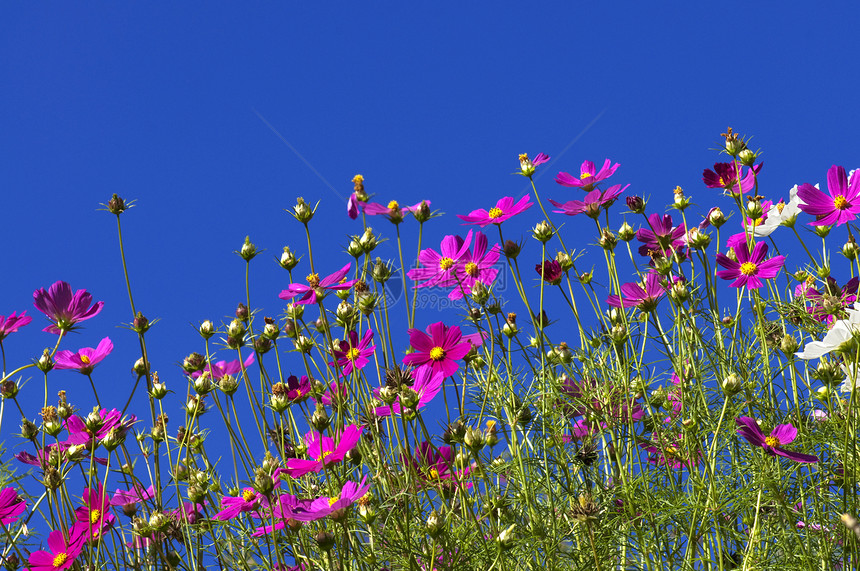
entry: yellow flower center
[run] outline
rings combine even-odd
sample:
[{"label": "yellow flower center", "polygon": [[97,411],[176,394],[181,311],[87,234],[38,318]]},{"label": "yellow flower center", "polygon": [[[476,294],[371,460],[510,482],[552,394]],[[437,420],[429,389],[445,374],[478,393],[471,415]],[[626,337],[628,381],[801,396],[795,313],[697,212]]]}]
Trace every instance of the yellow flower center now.
[{"label": "yellow flower center", "polygon": [[836,209],[843,210],[849,206],[848,200],[842,195],[839,195],[834,198],[834,206]]},{"label": "yellow flower center", "polygon": [[439,471],[434,468],[432,468],[429,473],[431,479],[439,479]]},{"label": "yellow flower center", "polygon": [[488,211],[488,215],[490,218],[495,219],[500,217],[504,214],[502,210],[501,209],[497,207],[493,207]]},{"label": "yellow flower center", "polygon": [[665,450],[665,455],[666,457],[673,458],[678,456],[678,449],[672,446],[667,446]]},{"label": "yellow flower center", "polygon": [[65,553],[58,553],[54,558],[52,563],[55,568],[63,565],[68,559],[68,555]]},{"label": "yellow flower center", "polygon": [[335,504],[340,499],[339,496],[334,496],[329,499],[329,506],[331,506]]},{"label": "yellow flower center", "polygon": [[354,176],[352,180],[353,183],[359,183],[363,182],[364,178],[363,175],[359,174],[358,174]]},{"label": "yellow flower center", "polygon": [[360,350],[357,348],[351,348],[346,354],[346,358],[352,361],[354,361],[360,354]]},{"label": "yellow flower center", "polygon": [[450,258],[446,257],[442,257],[439,261],[439,265],[440,269],[444,270],[448,270],[449,269],[454,265],[454,261]]},{"label": "yellow flower center", "polygon": [[528,155],[524,153],[518,156],[519,161],[521,162],[528,161],[529,159]]},{"label": "yellow flower center", "polygon": [[593,175],[590,173],[582,171],[580,176],[581,180],[588,179],[586,178],[591,178]]},{"label": "yellow flower center", "polygon": [[91,360],[90,359],[87,355],[80,355],[80,359],[83,364],[90,364]]},{"label": "yellow flower center", "polygon": [[432,348],[429,354],[431,359],[435,361],[441,361],[445,356],[445,350],[441,347],[437,346]]},{"label": "yellow flower center", "polygon": [[319,286],[320,280],[319,275],[315,273],[314,273],[307,275],[306,280],[310,286],[315,288],[315,287]]},{"label": "yellow flower center", "polygon": [[333,451],[331,450],[326,451],[322,452],[321,457],[320,459],[324,461],[327,457],[333,453]]},{"label": "yellow flower center", "polygon": [[90,512],[90,524],[94,524],[99,521],[100,515],[100,510],[96,509],[92,509]]},{"label": "yellow flower center", "polygon": [[750,276],[755,274],[757,270],[756,264],[749,262],[745,262],[741,264],[740,269],[741,273],[744,275]]},{"label": "yellow flower center", "polygon": [[765,437],[765,444],[768,446],[775,447],[779,447],[781,444],[778,438],[777,438],[773,436],[769,436]]},{"label": "yellow flower center", "polygon": [[245,488],[242,493],[242,499],[247,502],[251,501],[252,500],[256,497],[256,495],[255,491],[251,488]]},{"label": "yellow flower center", "polygon": [[477,277],[479,274],[479,268],[477,264],[473,262],[468,262],[465,266],[465,271],[469,276],[473,277]]},{"label": "yellow flower center", "polygon": [[785,204],[782,200],[776,205],[778,213],[781,214],[784,208],[785,208]]},{"label": "yellow flower center", "polygon": [[387,206],[389,210],[394,210],[399,209],[399,205],[397,201],[393,200],[389,202]]}]

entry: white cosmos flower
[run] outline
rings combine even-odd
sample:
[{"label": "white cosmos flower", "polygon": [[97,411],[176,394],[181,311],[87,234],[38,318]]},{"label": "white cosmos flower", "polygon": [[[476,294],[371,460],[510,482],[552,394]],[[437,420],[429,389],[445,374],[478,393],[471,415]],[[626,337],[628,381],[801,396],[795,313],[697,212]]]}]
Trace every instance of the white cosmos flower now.
[{"label": "white cosmos flower", "polygon": [[[788,203],[781,202],[774,205],[768,210],[766,219],[758,226],[754,230],[755,237],[765,237],[769,235],[780,226],[784,225],[789,226],[793,225],[796,218],[801,212],[800,207],[801,201],[797,195],[798,188],[796,184],[790,191],[790,199]],[[820,187],[816,183],[815,188]]]},{"label": "white cosmos flower", "polygon": [[844,393],[851,393],[858,385],[858,367],[856,363],[851,366],[850,367],[844,364],[840,366],[846,377],[840,387],[840,391]]},{"label": "white cosmos flower", "polygon": [[856,333],[860,333],[860,303],[855,303],[854,308],[847,310],[849,317],[843,320],[837,320],[821,341],[814,341],[806,344],[803,351],[795,354],[798,358],[807,360],[819,358],[837,349],[845,342],[851,340]]}]

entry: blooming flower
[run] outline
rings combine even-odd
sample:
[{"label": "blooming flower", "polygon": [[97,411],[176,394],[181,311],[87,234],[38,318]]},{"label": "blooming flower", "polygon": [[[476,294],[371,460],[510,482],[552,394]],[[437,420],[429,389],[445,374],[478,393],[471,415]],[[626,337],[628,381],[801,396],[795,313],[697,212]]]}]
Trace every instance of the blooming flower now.
[{"label": "blooming flower", "polygon": [[108,411],[104,408],[96,411],[99,415],[98,428],[94,430],[87,429],[87,423],[77,415],[70,416],[66,421],[66,425],[69,435],[65,443],[71,445],[89,444],[94,437],[97,441],[104,438],[112,431],[116,429],[121,437],[130,429],[132,424],[136,422],[136,418],[133,414],[122,419],[122,413],[115,409]]},{"label": "blooming flower", "polygon": [[807,343],[803,351],[795,353],[796,357],[806,360],[819,358],[835,350],[839,349],[842,344],[852,339],[855,333],[860,332],[860,308],[856,303],[854,309],[847,309],[848,318],[836,321],[821,341],[815,341]]},{"label": "blooming flower", "polygon": [[529,159],[528,155],[524,153],[518,156],[522,172],[518,173],[530,178],[534,174],[536,167],[550,160],[550,157],[541,152],[533,160]]},{"label": "blooming flower", "polygon": [[[452,448],[447,446],[441,446],[437,448],[428,442],[424,441],[416,448],[413,459],[406,455],[401,455],[402,461],[416,470],[424,480],[432,484],[446,481],[451,482],[459,482],[471,472],[469,466],[460,471],[454,470],[454,456]],[[466,486],[471,488],[471,483]]]},{"label": "blooming flower", "polygon": [[359,484],[349,481],[345,482],[339,495],[332,497],[321,497],[314,500],[307,506],[306,511],[296,510],[292,517],[298,521],[315,521],[323,518],[335,511],[349,507],[357,500],[366,494],[370,487],[366,482],[366,475]]},{"label": "blooming flower", "polygon": [[[743,167],[740,167],[742,176],[739,177],[734,163],[716,163],[712,172],[709,168],[703,171],[703,183],[709,188],[723,188],[727,193],[738,196],[749,191],[755,187],[755,177],[764,165],[761,163],[749,169],[744,173]],[[740,177],[740,191],[738,191],[738,180]]]},{"label": "blooming flower", "polygon": [[298,402],[306,398],[309,394],[311,390],[311,385],[310,380],[306,375],[302,375],[300,379],[294,375],[290,375],[287,380],[287,390],[286,397],[292,402]]},{"label": "blooming flower", "polygon": [[[800,211],[800,200],[797,195],[798,187],[796,184],[790,191],[788,204],[781,200],[766,210],[766,215],[762,218],[762,222],[755,227],[754,234],[757,237],[766,237],[773,233],[774,230],[780,226],[793,226]],[[819,188],[816,184],[815,188]]]},{"label": "blooming flower", "polygon": [[29,557],[28,562],[32,571],[62,571],[71,567],[82,550],[83,544],[80,537],[75,537],[65,538],[62,530],[55,530],[50,532],[47,540],[49,551],[42,550],[31,553]]},{"label": "blooming flower", "polygon": [[18,315],[14,312],[10,315],[8,317],[0,315],[0,343],[10,334],[16,332],[19,328],[28,325],[32,320],[31,316],[25,316],[25,311],[23,311]]},{"label": "blooming flower", "polygon": [[109,338],[105,336],[95,349],[87,347],[81,348],[78,352],[74,353],[69,350],[62,350],[57,352],[54,357],[55,363],[55,369],[75,369],[84,374],[89,375],[94,370],[95,366],[103,360],[113,349],[113,344]]},{"label": "blooming flower", "polygon": [[243,368],[247,369],[255,362],[255,356],[252,352],[242,364],[239,359],[230,361],[222,360],[212,364],[207,364],[202,371],[195,371],[191,373],[192,378],[196,378],[206,373],[210,374],[214,380],[219,380],[228,375],[234,376],[240,373]]},{"label": "blooming flower", "polygon": [[860,211],[860,177],[851,177],[850,185],[844,167],[833,165],[828,171],[827,177],[829,195],[807,183],[798,187],[797,195],[801,202],[800,209],[807,213],[814,215],[818,219],[810,224],[815,226],[840,225],[855,219]]},{"label": "blooming flower", "polygon": [[553,212],[571,216],[584,213],[590,217],[596,219],[600,213],[601,207],[609,207],[630,184],[623,187],[619,184],[608,188],[605,192],[598,189],[593,190],[586,195],[583,201],[573,200],[562,203],[548,198],[549,202],[560,209]]},{"label": "blooming flower", "polygon": [[683,254],[682,250],[686,243],[686,227],[683,223],[676,227],[672,227],[673,221],[670,215],[661,216],[655,213],[648,216],[649,228],[641,228],[636,233],[637,240],[644,243],[638,250],[641,256],[647,256],[657,252],[668,258],[673,258],[673,252]]},{"label": "blooming flower", "polygon": [[773,279],[784,264],[785,256],[780,255],[764,261],[768,251],[768,244],[761,242],[755,245],[752,253],[749,252],[747,244],[742,243],[734,249],[738,261],[736,261],[721,253],[717,253],[717,263],[726,269],[715,272],[720,278],[728,280],[735,280],[730,287],[746,287],[750,289],[758,289],[764,285],[762,279]]},{"label": "blooming flower", "polygon": [[801,282],[795,289],[795,297],[803,296],[813,304],[806,309],[816,320],[829,323],[834,321],[834,315],[841,314],[848,306],[857,301],[858,286],[860,288],[860,280],[856,277],[852,278],[840,289],[835,279],[828,276],[825,280],[824,294],[811,286],[806,282]]},{"label": "blooming flower", "polygon": [[363,429],[355,425],[349,425],[344,427],[336,445],[332,437],[321,436],[317,431],[311,431],[305,435],[305,441],[308,449],[308,453],[314,460],[292,458],[288,460],[285,471],[292,477],[297,478],[310,472],[320,472],[326,465],[335,464],[343,460],[346,454],[357,445]]},{"label": "blooming flower", "polygon": [[644,287],[638,283],[626,283],[621,286],[621,296],[615,295],[610,295],[607,300],[608,304],[614,307],[636,307],[644,312],[649,312],[656,308],[660,298],[667,292],[661,281],[661,276],[656,272],[652,271],[647,274],[645,281]]},{"label": "blooming flower", "polygon": [[448,235],[442,240],[439,254],[431,248],[424,249],[419,254],[418,260],[422,267],[416,268],[408,271],[406,275],[416,282],[415,288],[432,286],[449,287],[456,284],[458,279],[462,274],[462,267],[472,239],[471,229],[464,240],[461,236]]},{"label": "blooming flower", "polygon": [[[342,376],[348,376],[352,374],[354,370],[362,369],[369,361],[369,357],[375,352],[375,346],[370,344],[373,338],[373,331],[368,328],[359,342],[357,332],[353,331],[348,332],[349,341],[340,341],[339,345],[340,349],[333,349],[332,354],[341,370]],[[334,362],[329,364],[334,367]]]},{"label": "blooming flower", "polygon": [[53,323],[42,330],[57,334],[72,330],[76,323],[92,318],[102,310],[104,302],[100,301],[91,306],[93,297],[86,290],[78,290],[72,294],[70,285],[63,281],[56,281],[46,292],[44,288],[37,289],[33,294],[34,300],[34,306],[48,317]]},{"label": "blooming flower", "polygon": [[697,451],[692,454],[685,448],[684,434],[679,434],[673,437],[665,436],[660,436],[654,433],[656,442],[644,442],[639,445],[649,453],[648,462],[659,466],[665,465],[672,469],[688,468],[697,463],[701,458],[701,451]]},{"label": "blooming flower", "polygon": [[403,220],[404,214],[410,212],[414,215],[425,203],[428,208],[431,203],[428,199],[411,206],[401,207],[396,200],[392,200],[386,205],[368,202],[363,202],[359,203],[363,212],[368,215],[386,215],[390,221],[395,224],[399,224]]},{"label": "blooming flower", "polygon": [[7,487],[0,491],[0,524],[7,525],[12,523],[17,520],[19,515],[26,509],[26,505],[25,501],[20,499],[15,489],[11,487]]},{"label": "blooming flower", "polygon": [[[444,379],[442,375],[433,373],[432,367],[420,367],[414,371],[413,376],[414,383],[411,388],[417,393],[418,397],[417,402],[413,408],[416,410],[422,408],[432,400],[438,393],[442,386]],[[376,407],[375,412],[378,417],[384,417],[402,413],[403,408],[399,398],[389,406]],[[378,397],[380,393],[380,388],[374,389],[374,394]]]},{"label": "blooming flower", "polygon": [[480,209],[474,210],[467,215],[456,215],[467,224],[476,224],[483,228],[490,224],[495,224],[499,225],[503,222],[516,215],[521,213],[530,208],[533,204],[530,200],[530,196],[526,195],[515,203],[513,197],[504,197],[499,200],[496,205],[488,210]]},{"label": "blooming flower", "polygon": [[109,502],[113,506],[123,506],[146,501],[154,497],[154,488],[152,485],[145,489],[137,485],[136,486],[128,490],[117,489]]},{"label": "blooming flower", "polygon": [[307,276],[308,285],[297,283],[291,283],[286,290],[284,290],[279,294],[279,298],[288,301],[299,295],[300,296],[296,304],[312,304],[317,303],[318,297],[322,298],[325,294],[326,290],[343,290],[351,288],[357,280],[345,280],[345,277],[351,267],[349,263],[339,270],[329,275],[321,280],[318,274],[313,273]]},{"label": "blooming flower", "polygon": [[70,535],[81,537],[83,541],[98,540],[115,524],[116,518],[110,510],[111,502],[105,494],[101,482],[96,489],[89,488],[84,491],[82,499],[85,505],[77,508],[75,512],[77,522]]},{"label": "blooming flower", "polygon": [[611,161],[607,158],[604,164],[600,171],[596,173],[595,164],[591,161],[586,160],[582,163],[579,178],[573,176],[566,172],[559,172],[556,178],[556,182],[564,186],[581,188],[586,191],[592,191],[595,184],[611,176],[617,169],[620,165],[617,163],[611,166]]},{"label": "blooming flower", "polygon": [[482,232],[475,232],[474,236],[473,247],[467,250],[461,259],[462,267],[461,276],[459,282],[448,295],[449,299],[460,299],[466,294],[471,294],[475,284],[479,281],[485,285],[493,284],[498,274],[499,270],[493,267],[501,256],[501,249],[497,243],[487,252],[488,240]]},{"label": "blooming flower", "polygon": [[459,366],[456,361],[462,359],[474,344],[481,345],[480,341],[473,343],[474,336],[469,336],[468,340],[464,338],[459,327],[455,325],[448,327],[441,321],[427,326],[426,333],[416,329],[409,329],[410,345],[417,351],[404,357],[403,363],[417,368],[422,367],[427,367],[431,369],[434,375],[441,375],[444,379],[456,373]]},{"label": "blooming flower", "polygon": [[783,450],[782,446],[792,443],[797,435],[797,429],[791,424],[785,424],[776,426],[769,436],[765,436],[759,427],[755,419],[748,417],[741,417],[736,419],[736,424],[740,427],[737,432],[755,446],[763,447],[768,454],[782,456],[801,463],[814,463],[820,461],[817,456]]},{"label": "blooming flower", "polygon": [[[226,496],[222,498],[221,502],[223,509],[212,517],[214,519],[224,521],[232,519],[238,516],[239,514],[258,510],[262,507],[268,507],[268,501],[266,496],[257,492],[252,488],[248,488],[243,489],[239,496]],[[279,485],[280,480],[276,481]]]}]

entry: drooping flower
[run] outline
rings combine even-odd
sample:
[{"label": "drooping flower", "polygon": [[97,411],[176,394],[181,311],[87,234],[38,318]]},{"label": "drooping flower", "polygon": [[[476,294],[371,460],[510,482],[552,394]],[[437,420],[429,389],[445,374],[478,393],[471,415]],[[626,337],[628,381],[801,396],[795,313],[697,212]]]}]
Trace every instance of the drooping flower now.
[{"label": "drooping flower", "polygon": [[305,441],[309,454],[313,460],[292,458],[287,461],[285,472],[293,478],[298,478],[310,472],[320,472],[327,465],[335,464],[343,460],[346,454],[357,445],[363,429],[355,425],[346,425],[341,433],[336,444],[333,438],[321,435],[317,432],[312,430],[305,435]]},{"label": "drooping flower", "polygon": [[764,285],[763,279],[772,279],[777,275],[784,264],[785,256],[781,255],[765,260],[768,250],[768,245],[762,241],[754,245],[753,253],[749,252],[747,244],[742,243],[734,249],[737,258],[736,262],[723,253],[717,253],[717,263],[727,269],[716,272],[720,278],[728,280],[735,280],[730,287],[747,287],[747,289],[758,289]]},{"label": "drooping flower", "polygon": [[[375,346],[370,344],[374,334],[372,330],[368,328],[359,342],[357,332],[353,331],[348,332],[349,341],[340,341],[339,345],[340,349],[333,349],[332,354],[341,370],[342,376],[348,376],[352,374],[354,370],[359,370],[366,366],[370,357],[375,352]],[[329,365],[334,366],[333,362]]]},{"label": "drooping flower", "polygon": [[[756,176],[761,170],[763,163],[759,164],[747,169],[744,175],[744,167],[740,167],[741,176],[739,177],[734,163],[715,163],[713,172],[709,169],[703,170],[703,183],[709,188],[721,188],[729,194],[739,196],[747,192],[755,187],[755,180]],[[740,190],[738,190],[738,180],[740,177]]]},{"label": "drooping flower", "polygon": [[26,502],[19,497],[15,489],[11,487],[7,487],[0,491],[0,524],[4,525],[8,525],[16,521],[19,515],[26,510]]},{"label": "drooping flower", "polygon": [[355,192],[353,192],[348,200],[347,205],[347,213],[350,219],[354,220],[358,217],[359,211],[358,201]]},{"label": "drooping flower", "polygon": [[[425,406],[437,395],[441,388],[444,380],[442,375],[433,373],[432,367],[420,367],[412,373],[413,381],[412,389],[418,394],[417,402],[413,408],[417,410]],[[403,408],[400,397],[389,406],[376,407],[375,412],[378,417],[385,417],[394,414],[398,415],[403,412]],[[374,389],[374,394],[378,397],[380,393],[380,388]]]},{"label": "drooping flower", "polygon": [[619,183],[610,187],[604,191],[597,189],[593,190],[586,195],[583,201],[575,200],[568,201],[563,203],[550,199],[549,202],[560,209],[553,212],[572,216],[583,213],[594,219],[598,217],[602,208],[611,206],[624,190],[630,186],[629,184],[622,187]]},{"label": "drooping flower", "polygon": [[472,248],[468,249],[461,259],[462,267],[462,274],[459,281],[448,295],[449,299],[460,299],[465,295],[471,294],[474,286],[479,281],[485,285],[489,285],[494,282],[498,274],[499,270],[493,267],[497,262],[501,254],[501,249],[497,243],[487,252],[488,240],[482,232],[475,232]]},{"label": "drooping flower", "polygon": [[357,280],[346,280],[345,278],[350,268],[350,263],[339,270],[327,276],[321,280],[318,274],[313,273],[307,276],[307,285],[299,283],[291,283],[286,290],[284,290],[279,294],[279,298],[286,301],[291,300],[297,296],[301,296],[294,303],[300,304],[313,304],[317,303],[318,297],[322,298],[328,290],[345,290],[351,288]]},{"label": "drooping flower", "polygon": [[255,359],[254,353],[251,353],[242,364],[239,359],[230,361],[222,360],[215,363],[207,364],[202,371],[195,371],[191,373],[192,378],[196,378],[207,373],[211,375],[212,379],[219,380],[228,375],[235,376],[239,374],[244,367],[246,369],[254,363]]},{"label": "drooping flower", "polygon": [[440,321],[427,326],[426,333],[417,329],[409,329],[410,345],[417,351],[404,356],[403,363],[417,368],[422,367],[427,367],[431,369],[434,375],[440,375],[444,378],[451,376],[458,370],[459,366],[456,361],[462,359],[474,344],[480,345],[480,341],[473,344],[474,339],[471,335],[469,340],[464,339],[459,327],[455,325],[449,327]]},{"label": "drooping flower", "polygon": [[617,163],[611,166],[611,159],[606,159],[602,168],[597,173],[594,162],[586,160],[582,163],[579,177],[573,176],[566,172],[559,172],[556,178],[556,182],[564,186],[581,188],[586,191],[591,191],[597,183],[611,176],[617,169],[620,165]]},{"label": "drooping flower", "polygon": [[816,221],[809,223],[814,226],[820,226],[841,225],[855,219],[860,212],[860,177],[851,177],[850,185],[844,167],[833,165],[828,171],[827,175],[829,195],[807,183],[798,187],[797,195],[801,202],[800,209],[809,214],[816,216]]},{"label": "drooping flower", "polygon": [[40,288],[34,292],[34,306],[51,320],[52,324],[42,330],[56,334],[71,331],[77,323],[92,318],[102,310],[104,302],[100,301],[92,305],[92,295],[85,290],[78,290],[72,294],[70,285],[63,281],[57,281],[47,290]]},{"label": "drooping flower", "polygon": [[648,216],[649,228],[641,228],[636,233],[637,240],[644,243],[638,250],[640,255],[647,256],[656,251],[666,258],[672,258],[674,253],[685,255],[683,250],[686,245],[686,227],[684,223],[674,228],[671,215],[662,216],[656,213]]},{"label": "drooping flower", "polygon": [[424,249],[419,254],[418,260],[422,267],[409,270],[406,275],[414,280],[416,288],[437,286],[442,287],[450,287],[457,284],[458,280],[462,278],[464,261],[471,244],[472,236],[471,229],[464,240],[461,236],[448,235],[442,240],[439,254],[431,248]]},{"label": "drooping flower", "polygon": [[614,307],[636,307],[644,312],[649,312],[655,309],[661,297],[665,296],[666,290],[662,283],[662,276],[654,270],[647,274],[644,284],[644,288],[640,283],[626,283],[621,286],[621,295],[610,295],[607,300],[608,304]]},{"label": "drooping flower", "polygon": [[488,210],[480,209],[474,210],[467,215],[456,215],[467,224],[475,224],[483,228],[490,224],[495,224],[499,225],[503,222],[523,212],[533,206],[529,195],[525,195],[520,200],[515,203],[513,197],[504,197],[499,200],[496,205]]},{"label": "drooping flower", "polygon": [[54,355],[55,369],[59,370],[64,369],[74,369],[83,374],[89,375],[94,370],[95,366],[103,360],[113,349],[113,344],[109,338],[105,336],[95,349],[88,347],[81,348],[77,353],[67,350],[60,350]]},{"label": "drooping flower", "polygon": [[407,206],[401,207],[396,200],[392,200],[386,205],[368,202],[360,202],[359,204],[363,212],[368,215],[385,215],[392,223],[399,224],[404,219],[404,214],[410,212],[414,214],[425,204],[428,208],[432,202],[428,200],[422,201],[411,206]]},{"label": "drooping flower", "polygon": [[535,269],[537,273],[541,276],[544,281],[552,285],[556,285],[560,284],[564,273],[558,260],[546,260],[541,264],[536,264]]},{"label": "drooping flower", "polygon": [[357,500],[366,494],[370,487],[366,482],[366,475],[362,480],[360,484],[350,481],[345,482],[340,493],[336,496],[332,497],[321,497],[314,500],[309,504],[304,512],[297,510],[292,517],[298,521],[315,521],[323,518],[338,510],[346,508],[352,505]]},{"label": "drooping flower", "polygon": [[83,543],[80,537],[65,538],[62,530],[55,530],[49,533],[47,541],[49,551],[40,550],[31,553],[28,560],[31,571],[62,571],[71,567],[79,555],[83,547]]},{"label": "drooping flower", "polygon": [[817,456],[783,450],[782,447],[794,441],[797,435],[797,429],[791,424],[777,425],[768,436],[764,436],[755,419],[748,417],[741,417],[736,419],[736,423],[739,427],[737,432],[752,444],[763,448],[770,455],[779,455],[800,463],[814,463],[820,461]]},{"label": "drooping flower", "polygon": [[519,159],[521,170],[520,174],[529,178],[534,174],[536,167],[550,160],[550,157],[541,152],[533,160],[529,159],[528,155],[524,153],[519,155]]},{"label": "drooping flower", "polygon": [[22,311],[18,316],[15,311],[10,315],[8,317],[0,315],[0,343],[10,334],[16,332],[19,328],[28,325],[32,320],[31,316],[25,316],[26,311]]}]

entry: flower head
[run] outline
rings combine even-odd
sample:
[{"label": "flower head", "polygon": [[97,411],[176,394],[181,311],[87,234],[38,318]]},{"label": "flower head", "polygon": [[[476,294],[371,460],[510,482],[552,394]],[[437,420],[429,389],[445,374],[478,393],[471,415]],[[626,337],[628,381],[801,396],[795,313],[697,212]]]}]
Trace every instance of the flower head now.
[{"label": "flower head", "polygon": [[[424,481],[432,485],[437,485],[441,482],[462,482],[464,477],[468,475],[470,471],[468,467],[460,471],[454,470],[454,455],[452,447],[444,446],[437,447],[426,441],[418,445],[413,458],[403,453],[401,457],[402,461],[417,471]],[[466,487],[472,487],[470,483]]]},{"label": "flower head", "polygon": [[661,297],[665,295],[666,290],[662,283],[662,277],[656,271],[650,271],[645,278],[644,287],[638,283],[626,283],[621,286],[621,295],[610,295],[606,302],[613,307],[636,307],[645,313],[655,309]]},{"label": "flower head", "polygon": [[40,550],[30,554],[28,561],[31,571],[62,571],[71,567],[82,550],[84,544],[80,537],[74,537],[66,538],[62,530],[55,530],[49,533],[47,541],[49,551]]},{"label": "flower head", "polygon": [[460,272],[459,281],[448,295],[449,299],[460,299],[465,295],[471,294],[474,286],[479,281],[485,285],[491,285],[495,280],[499,271],[495,266],[501,254],[501,249],[497,243],[488,251],[488,239],[482,232],[475,232],[472,248],[466,250],[465,254],[460,258],[462,266]]},{"label": "flower head", "polygon": [[520,174],[529,178],[534,174],[536,167],[550,160],[550,157],[541,152],[533,160],[529,159],[528,154],[523,153],[519,155],[519,159],[521,170]]},{"label": "flower head", "polygon": [[583,201],[573,200],[562,203],[549,199],[549,202],[560,209],[553,212],[571,216],[583,213],[587,214],[590,218],[596,218],[600,215],[601,208],[608,208],[630,184],[623,186],[619,185],[615,185],[604,191],[597,189],[593,190],[586,195]]},{"label": "flower head", "polygon": [[362,480],[360,484],[350,481],[345,482],[339,494],[333,497],[321,497],[314,500],[308,505],[302,507],[305,511],[297,508],[291,517],[299,521],[315,521],[323,518],[338,510],[349,507],[359,499],[366,494],[370,487],[366,482],[366,475]]},{"label": "flower head", "polygon": [[[426,406],[438,393],[443,385],[444,377],[440,374],[434,374],[432,367],[424,367],[417,368],[412,375],[414,383],[411,388],[417,393],[418,397],[417,402],[413,408],[416,410]],[[384,417],[394,415],[400,415],[404,410],[399,398],[389,406],[376,407],[375,414],[379,417]],[[378,397],[380,393],[380,388],[374,389],[374,394]]]},{"label": "flower head", "polygon": [[216,381],[228,375],[235,376],[241,372],[244,366],[245,370],[255,362],[255,356],[252,352],[242,363],[239,359],[230,361],[222,360],[215,363],[207,364],[202,371],[195,371],[191,373],[192,378],[196,378],[208,373]]},{"label": "flower head", "polygon": [[849,181],[844,168],[840,166],[834,165],[828,170],[827,178],[829,195],[807,183],[798,187],[797,196],[801,202],[800,209],[809,214],[816,216],[816,221],[809,223],[814,226],[820,226],[841,225],[855,219],[860,212],[860,177],[854,176]]},{"label": "flower head", "polygon": [[318,274],[311,274],[307,276],[307,285],[299,283],[291,283],[286,290],[284,290],[279,294],[279,298],[288,301],[299,295],[299,300],[293,302],[299,304],[313,304],[317,303],[318,298],[322,298],[328,290],[343,290],[351,288],[357,280],[346,280],[345,278],[350,268],[350,263],[339,270],[321,279]]},{"label": "flower head", "polygon": [[579,177],[573,176],[566,172],[559,172],[556,178],[556,182],[564,186],[581,188],[586,191],[591,191],[597,183],[611,176],[617,169],[620,165],[617,163],[612,166],[610,160],[606,159],[602,168],[597,173],[594,162],[586,160],[582,163]]},{"label": "flower head", "polygon": [[721,253],[717,254],[717,263],[727,269],[716,272],[718,277],[728,280],[735,280],[730,287],[746,287],[750,289],[757,289],[763,286],[763,279],[771,279],[775,277],[784,264],[785,256],[781,255],[765,260],[768,250],[768,245],[762,241],[755,245],[751,254],[747,245],[744,241],[734,249],[738,261],[736,261]]},{"label": "flower head", "polygon": [[[348,335],[349,341],[340,341],[339,348],[332,351],[333,357],[335,358],[343,376],[349,376],[355,371],[362,369],[369,361],[369,357],[375,352],[375,346],[370,344],[374,334],[372,330],[368,328],[359,342],[356,331],[350,331]],[[329,364],[334,367],[334,362]]]},{"label": "flower head", "polygon": [[431,203],[428,199],[410,206],[401,206],[396,200],[392,200],[386,205],[368,202],[360,202],[359,204],[363,212],[368,215],[385,215],[392,223],[397,224],[401,223],[405,213],[416,213],[425,203],[429,207]]},{"label": "flower head", "polygon": [[440,375],[444,378],[451,376],[458,370],[459,366],[456,361],[462,359],[471,348],[473,344],[478,345],[482,343],[473,336],[464,337],[458,326],[446,326],[442,321],[427,326],[426,333],[416,329],[409,329],[410,345],[417,351],[404,356],[403,363],[417,368],[424,367],[430,368],[434,375]]},{"label": "flower head", "polygon": [[81,348],[78,352],[74,353],[69,350],[62,350],[57,352],[54,358],[55,362],[55,369],[59,370],[64,369],[75,369],[84,374],[88,375],[94,370],[95,366],[103,360],[113,349],[113,345],[110,339],[105,337],[98,345],[95,349],[88,347]]},{"label": "flower head", "polygon": [[419,254],[418,260],[422,267],[410,270],[406,275],[416,282],[415,288],[426,287],[450,287],[456,285],[459,277],[462,276],[464,261],[468,254],[472,238],[471,229],[467,234],[465,239],[459,236],[449,235],[442,239],[439,254],[431,248],[424,249]]},{"label": "flower head", "polygon": [[100,301],[92,305],[92,297],[90,293],[84,290],[78,290],[72,294],[70,285],[63,281],[57,281],[46,291],[43,287],[34,292],[34,306],[51,320],[52,324],[42,330],[57,334],[72,330],[77,323],[94,317],[102,310],[104,302]]},{"label": "flower head", "polygon": [[23,311],[18,315],[14,312],[10,315],[8,317],[0,315],[0,343],[10,334],[16,332],[19,328],[28,325],[32,320],[31,316],[25,316],[25,311]]},{"label": "flower head", "polygon": [[[709,188],[722,188],[728,193],[737,196],[747,192],[755,187],[755,179],[763,164],[761,163],[748,169],[744,175],[743,167],[740,167],[741,176],[739,177],[734,163],[716,163],[714,166],[714,171],[707,169],[703,171],[703,183]],[[740,178],[740,190],[738,190],[738,179]]]},{"label": "flower head", "polygon": [[494,224],[499,225],[503,222],[521,213],[530,208],[533,204],[530,200],[530,196],[526,195],[515,203],[513,197],[504,197],[499,200],[496,205],[488,210],[480,209],[474,210],[467,215],[456,215],[467,224],[474,224],[478,225],[482,228],[490,224]]},{"label": "flower head", "polygon": [[783,450],[782,446],[792,443],[797,435],[797,429],[791,424],[777,425],[770,434],[766,437],[759,427],[755,419],[748,417],[741,417],[736,419],[736,424],[740,427],[737,432],[752,444],[764,448],[768,454],[782,456],[801,463],[814,463],[820,461],[817,456]]},{"label": "flower head", "polygon": [[641,255],[646,256],[656,251],[667,258],[672,258],[674,253],[684,254],[683,249],[686,244],[686,227],[683,223],[673,228],[672,216],[668,215],[661,216],[655,213],[648,216],[649,228],[641,228],[636,233],[637,240],[644,243],[638,250]]},{"label": "flower head", "polygon": [[536,264],[535,267],[536,272],[541,276],[544,281],[552,285],[556,285],[560,284],[564,273],[558,260],[546,260],[541,264]]},{"label": "flower head", "polygon": [[860,332],[860,309],[855,303],[855,308],[847,310],[848,318],[837,320],[830,329],[821,341],[813,341],[806,344],[803,351],[796,353],[796,357],[806,360],[819,358],[835,350],[838,350],[842,344],[852,340],[855,334]]},{"label": "flower head", "polygon": [[305,435],[305,442],[308,449],[308,454],[315,460],[309,460],[297,458],[292,458],[287,461],[285,472],[296,479],[310,472],[320,472],[326,465],[335,464],[343,460],[346,454],[357,445],[363,429],[355,425],[349,425],[344,427],[337,442],[331,437],[321,436],[317,431],[311,431]]},{"label": "flower head", "polygon": [[26,510],[26,505],[25,501],[20,499],[15,489],[11,487],[7,487],[0,491],[0,524],[4,525],[8,525],[16,521],[21,513]]}]

